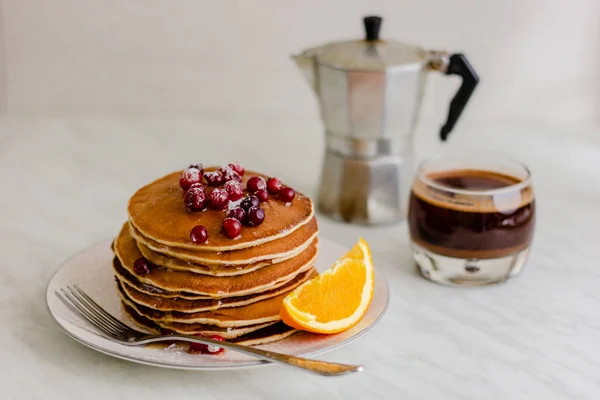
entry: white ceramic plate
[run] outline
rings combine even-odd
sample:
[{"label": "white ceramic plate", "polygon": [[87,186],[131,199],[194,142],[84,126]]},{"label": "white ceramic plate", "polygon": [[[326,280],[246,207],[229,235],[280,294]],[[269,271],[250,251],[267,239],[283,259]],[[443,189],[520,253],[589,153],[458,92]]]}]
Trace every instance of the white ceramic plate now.
[{"label": "white ceramic plate", "polygon": [[[218,356],[189,354],[184,351],[159,348],[125,346],[108,339],[98,331],[69,310],[55,295],[55,291],[67,286],[76,284],[86,292],[109,312],[127,324],[138,329],[122,311],[113,274],[112,262],[113,254],[110,248],[111,240],[100,243],[75,256],[60,267],[48,284],[46,298],[49,311],[54,320],[65,333],[79,342],[95,350],[117,357],[140,363],[171,368],[209,370],[238,368],[265,365],[260,360],[228,350]],[[334,335],[322,335],[300,332],[280,341],[259,346],[277,352],[305,356],[313,355],[337,348],[363,335],[378,322],[385,312],[388,302],[388,287],[383,275],[375,271],[375,291],[372,302],[364,318],[354,327],[344,332]],[[320,237],[317,269],[322,270],[329,268],[335,260],[346,253],[347,249]]]}]

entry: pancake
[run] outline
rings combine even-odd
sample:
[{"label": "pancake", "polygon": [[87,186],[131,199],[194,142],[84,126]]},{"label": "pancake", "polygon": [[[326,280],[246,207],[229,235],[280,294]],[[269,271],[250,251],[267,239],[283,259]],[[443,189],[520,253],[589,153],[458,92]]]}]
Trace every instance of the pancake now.
[{"label": "pancake", "polygon": [[157,267],[151,268],[149,273],[142,276],[135,274],[133,267],[136,260],[143,256],[125,225],[116,240],[114,246],[115,252],[122,266],[138,279],[142,283],[150,285],[169,291],[179,291],[218,298],[241,296],[270,290],[283,285],[300,273],[309,270],[314,264],[317,252],[317,239],[304,251],[295,257],[277,264],[273,264],[243,275],[219,277],[171,270],[163,267]]},{"label": "pancake", "polygon": [[[217,334],[221,335],[229,342],[245,345],[253,345],[264,344],[280,340],[298,331],[280,322],[267,324],[263,327],[233,338],[223,336],[234,330],[226,330],[222,333],[214,332],[210,330],[206,331],[199,330],[194,332],[187,330],[178,330],[179,325],[182,325],[182,328],[187,329],[194,327],[194,324],[175,324],[167,325],[169,328],[164,328],[138,313],[133,309],[125,304],[122,304],[125,313],[139,326],[153,333],[160,333],[166,329],[168,329],[176,333],[192,335],[197,334],[202,334],[206,335]],[[252,329],[249,326],[242,329]]]},{"label": "pancake", "polygon": [[[231,266],[220,266],[216,265],[212,266],[195,264],[191,262],[157,253],[136,239],[137,245],[143,256],[153,264],[177,271],[184,271],[215,276],[231,276],[240,275],[257,270],[262,267],[278,262],[284,261],[297,255],[292,253],[290,256],[279,259],[272,262],[268,260],[255,262],[256,263]],[[303,251],[307,247],[299,248],[299,252]],[[311,243],[308,241],[307,246]]]},{"label": "pancake", "polygon": [[[220,335],[229,341],[249,345],[266,343],[287,337],[297,331],[281,322],[280,308],[284,298],[293,290],[317,274],[314,268],[318,244],[318,228],[312,201],[298,191],[292,202],[286,203],[274,195],[260,205],[265,212],[264,222],[256,227],[244,226],[239,237],[230,240],[222,231],[227,210],[217,211],[209,209],[201,212],[186,212],[179,180],[181,170],[163,177],[139,189],[131,198],[128,205],[128,221],[122,228],[113,245],[114,256],[113,265],[118,291],[124,311],[137,324],[153,332],[191,334]],[[208,233],[208,241],[203,244],[192,243],[189,232],[197,225],[203,225]],[[242,179],[244,188],[251,176],[269,177],[248,170]],[[228,210],[238,207],[242,199],[228,203]],[[141,258],[147,260],[147,266],[139,265],[134,269],[135,261]],[[216,188],[207,186],[209,195]],[[217,168],[206,168],[207,173]]]},{"label": "pancake", "polygon": [[243,335],[231,340],[231,342],[247,346],[265,344],[281,340],[299,331],[281,322],[279,322]]},{"label": "pancake", "polygon": [[179,298],[165,298],[146,294],[139,291],[125,280],[117,279],[121,288],[127,296],[130,299],[136,303],[159,311],[175,311],[191,313],[209,311],[223,308],[234,307],[239,307],[280,295],[280,294],[289,292],[310,278],[318,274],[312,269],[299,275],[281,287],[265,292],[253,295],[220,299],[190,300]]},{"label": "pancake", "polygon": [[[254,247],[232,251],[210,252],[165,246],[142,235],[133,225],[129,224],[130,232],[145,257],[154,263],[169,268],[179,270],[188,270],[198,273],[204,273],[216,275],[230,275],[241,274],[271,263],[276,263],[295,256],[308,246],[316,236],[318,232],[318,226],[314,216],[310,221],[287,236]],[[258,264],[261,260],[265,264]]]},{"label": "pancake", "polygon": [[145,284],[141,282],[132,274],[122,266],[118,258],[115,256],[113,260],[113,266],[116,279],[125,282],[138,291],[142,293],[156,297],[171,298],[180,298],[190,300],[198,300],[213,299],[212,297],[179,291],[167,291],[148,284]]},{"label": "pancake", "polygon": [[[182,330],[176,333],[188,334],[199,335],[197,334],[208,335],[216,334],[221,336],[225,339],[229,340],[269,326],[278,323],[276,322],[269,322],[271,323],[266,323],[237,328],[220,328],[212,325],[194,324],[181,324],[184,325]],[[153,326],[152,332],[159,333],[164,334],[174,332],[173,330],[162,327],[152,321],[141,315],[126,303],[122,301],[121,305],[127,315],[135,322],[144,328],[148,329],[147,324],[139,324],[138,319],[144,318],[148,320],[148,324]],[[140,318],[134,318],[133,315]]]},{"label": "pancake", "polygon": [[[129,220],[138,231],[145,237],[167,246],[206,251],[227,251],[248,248],[287,236],[310,221],[314,214],[313,203],[308,197],[298,192],[292,202],[287,204],[273,196],[267,202],[261,204],[265,212],[264,222],[256,227],[244,227],[240,238],[232,240],[221,233],[223,220],[227,211],[186,212],[183,202],[183,191],[179,185],[181,170],[165,176],[141,188],[131,197],[128,207]],[[206,244],[196,244],[190,241],[190,230],[197,225],[204,225],[208,231],[209,239]],[[251,176],[269,177],[247,170],[242,181],[244,187]],[[207,172],[216,168],[207,168]]]},{"label": "pancake", "polygon": [[247,305],[239,307],[225,308],[221,308],[211,311],[192,313],[173,311],[168,312],[156,310],[137,303],[126,295],[126,293],[119,284],[119,294],[122,301],[130,307],[136,310],[137,313],[159,324],[168,323],[176,323],[195,324],[212,325],[223,328],[238,328],[244,326],[273,322],[281,320],[280,315],[280,310],[283,300],[289,292],[286,292],[277,296]]}]

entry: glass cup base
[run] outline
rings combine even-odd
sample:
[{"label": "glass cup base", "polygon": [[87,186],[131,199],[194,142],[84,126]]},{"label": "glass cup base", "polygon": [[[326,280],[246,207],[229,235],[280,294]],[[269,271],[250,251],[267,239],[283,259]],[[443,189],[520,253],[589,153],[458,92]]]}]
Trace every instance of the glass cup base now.
[{"label": "glass cup base", "polygon": [[412,246],[413,252],[413,256],[418,266],[421,275],[427,279],[441,284],[453,286],[480,286],[504,282],[519,275],[524,265],[528,255],[529,248],[520,251],[507,256],[491,259],[474,259],[456,258],[439,255],[423,248],[413,243]]}]

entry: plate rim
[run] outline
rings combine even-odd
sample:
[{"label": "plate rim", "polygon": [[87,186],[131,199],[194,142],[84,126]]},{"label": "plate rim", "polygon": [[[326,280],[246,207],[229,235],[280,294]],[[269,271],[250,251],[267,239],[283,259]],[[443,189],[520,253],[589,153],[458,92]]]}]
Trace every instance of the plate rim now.
[{"label": "plate rim", "polygon": [[[89,250],[105,243],[109,244],[114,240],[109,238],[98,241],[88,246],[67,258],[62,262],[58,266],[46,284],[46,308],[52,320],[60,329],[64,333],[76,342],[96,351],[119,359],[150,366],[172,369],[185,370],[198,370],[209,371],[245,369],[268,366],[277,363],[258,359],[247,361],[243,361],[230,365],[195,366],[179,365],[166,362],[162,362],[148,361],[118,353],[118,352],[105,349],[93,343],[83,339],[72,332],[57,319],[50,306],[49,297],[52,295],[50,287],[56,277],[70,261]],[[375,273],[383,281],[387,295],[381,312],[373,322],[360,332],[328,347],[310,352],[300,353],[299,356],[304,357],[309,357],[321,354],[335,350],[352,342],[363,336],[379,323],[387,311],[390,300],[390,291],[389,284],[383,273],[374,267]],[[319,239],[327,241],[341,247],[347,247],[329,239],[320,237]],[[106,340],[112,340],[107,336],[94,331],[95,335]],[[117,342],[113,342],[125,347],[130,347]]]}]

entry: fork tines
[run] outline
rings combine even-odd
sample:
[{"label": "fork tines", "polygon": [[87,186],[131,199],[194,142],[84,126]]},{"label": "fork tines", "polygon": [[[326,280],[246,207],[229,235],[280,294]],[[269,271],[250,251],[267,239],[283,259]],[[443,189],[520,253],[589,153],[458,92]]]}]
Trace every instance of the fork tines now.
[{"label": "fork tines", "polygon": [[104,333],[115,338],[120,338],[128,331],[132,329],[106,311],[81,289],[77,285],[73,285],[73,287],[69,286],[65,288],[60,289],[60,293],[55,290],[55,295],[72,311],[83,318],[88,321]]}]

